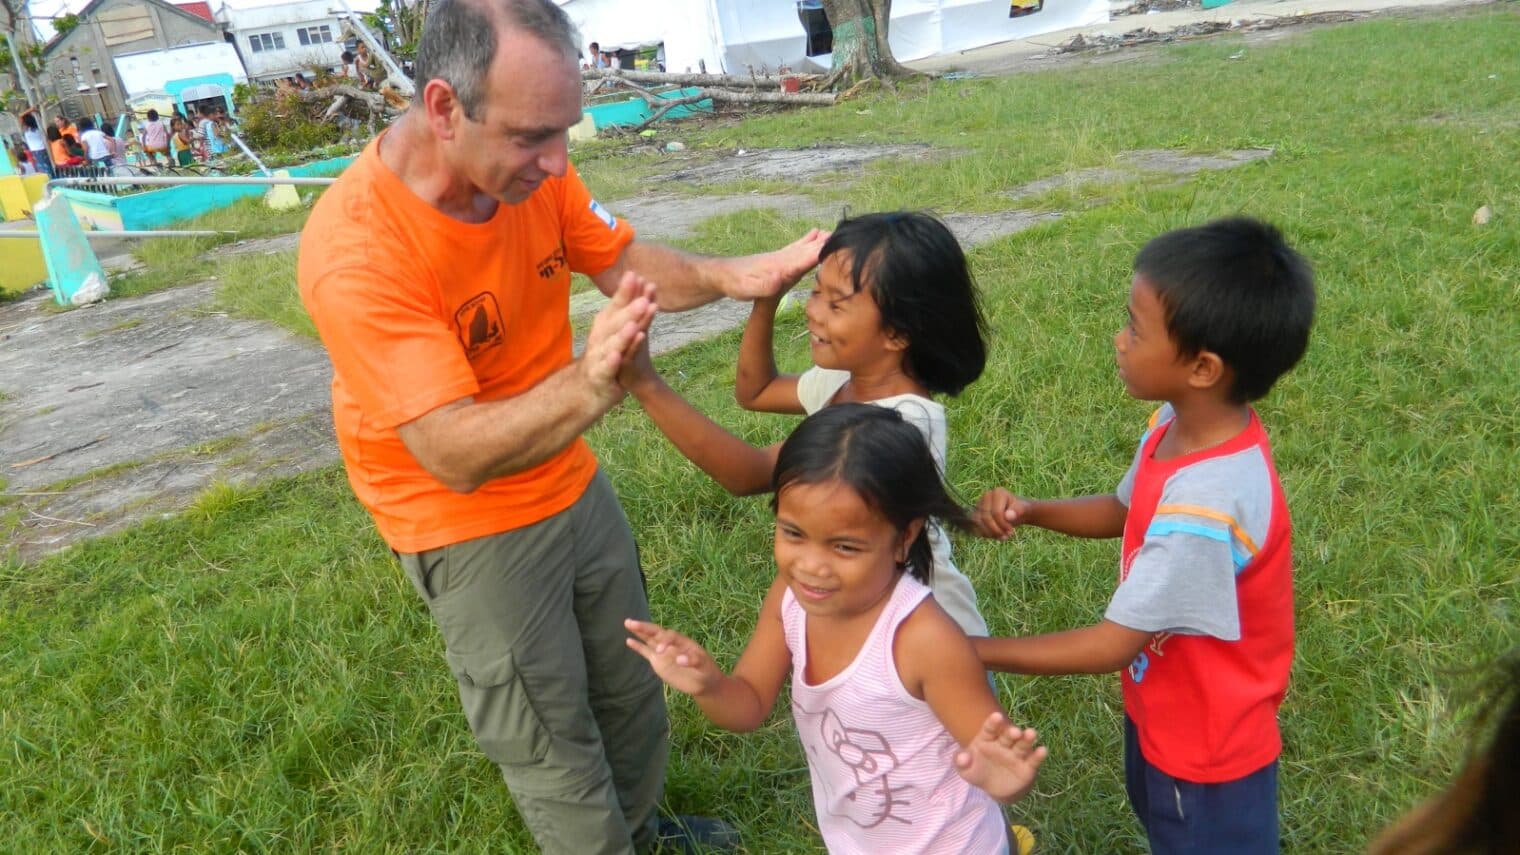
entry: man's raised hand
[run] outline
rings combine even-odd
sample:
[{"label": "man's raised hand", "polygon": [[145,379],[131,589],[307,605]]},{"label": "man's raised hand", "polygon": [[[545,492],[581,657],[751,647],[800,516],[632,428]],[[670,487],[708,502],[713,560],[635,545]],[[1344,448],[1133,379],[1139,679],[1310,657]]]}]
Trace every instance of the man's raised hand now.
[{"label": "man's raised hand", "polygon": [[623,391],[617,382],[619,370],[644,341],[656,310],[655,285],[636,273],[627,272],[619,281],[610,301],[593,320],[579,364],[583,376],[595,392],[605,398],[608,406],[621,398]]}]

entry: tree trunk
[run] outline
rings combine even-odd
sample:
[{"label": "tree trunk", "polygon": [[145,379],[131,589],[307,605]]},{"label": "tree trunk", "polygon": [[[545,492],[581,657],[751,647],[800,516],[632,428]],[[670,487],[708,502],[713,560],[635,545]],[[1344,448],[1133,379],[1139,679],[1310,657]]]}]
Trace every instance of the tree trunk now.
[{"label": "tree trunk", "polygon": [[864,79],[878,79],[889,83],[894,78],[913,76],[915,72],[897,62],[891,52],[888,35],[891,0],[823,0],[823,6],[833,32],[833,63],[827,82],[830,86],[849,85]]}]

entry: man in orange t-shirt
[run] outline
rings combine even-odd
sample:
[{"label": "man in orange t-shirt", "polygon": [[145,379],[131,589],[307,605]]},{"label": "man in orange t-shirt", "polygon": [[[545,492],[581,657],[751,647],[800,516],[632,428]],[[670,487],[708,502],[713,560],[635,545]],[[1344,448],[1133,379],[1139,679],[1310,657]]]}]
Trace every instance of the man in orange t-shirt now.
[{"label": "man in orange t-shirt", "polygon": [[[300,294],[333,360],[334,421],[349,480],[440,627],[468,721],[481,748],[499,766],[530,832],[547,853],[631,852],[658,844],[733,844],[733,830],[716,820],[659,818],[668,726],[660,682],[626,645],[622,620],[649,616],[632,535],[610,486],[580,434],[623,397],[615,375],[624,357],[642,343],[655,310],[681,310],[724,297],[747,299],[778,294],[814,266],[824,235],[815,232],[776,252],[734,259],[702,258],[637,241],[631,228],[594,201],[567,160],[567,132],[582,116],[573,26],[551,0],[441,0],[431,13],[416,58],[416,95],[409,111],[368,147],[316,206],[302,235],[298,264]],[[571,271],[584,272],[612,299],[593,321],[582,356],[574,359],[568,309]]]}]

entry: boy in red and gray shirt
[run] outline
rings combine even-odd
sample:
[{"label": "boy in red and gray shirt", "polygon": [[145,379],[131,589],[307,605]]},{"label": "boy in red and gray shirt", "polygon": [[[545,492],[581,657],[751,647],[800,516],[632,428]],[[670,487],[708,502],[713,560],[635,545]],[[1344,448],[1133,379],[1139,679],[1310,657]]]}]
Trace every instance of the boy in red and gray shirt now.
[{"label": "boy in red and gray shirt", "polygon": [[1261,398],[1306,352],[1315,299],[1311,268],[1271,226],[1242,217],[1163,234],[1146,245],[1135,259],[1127,323],[1114,340],[1118,373],[1131,397],[1163,402],[1141,440],[1133,462],[1114,493],[1057,501],[1025,500],[998,488],[983,495],[975,517],[982,534],[1001,539],[1023,524],[1083,537],[1123,537],[1118,585],[1101,622],[1087,627],[1034,637],[973,639],[991,670],[1040,675],[1120,671],[1125,699],[1126,790],[1155,853],[1276,853],[1278,849],[1277,770],[1281,744],[1276,715],[1285,692],[1294,650],[1290,521],[1265,431],[1249,402]]}]

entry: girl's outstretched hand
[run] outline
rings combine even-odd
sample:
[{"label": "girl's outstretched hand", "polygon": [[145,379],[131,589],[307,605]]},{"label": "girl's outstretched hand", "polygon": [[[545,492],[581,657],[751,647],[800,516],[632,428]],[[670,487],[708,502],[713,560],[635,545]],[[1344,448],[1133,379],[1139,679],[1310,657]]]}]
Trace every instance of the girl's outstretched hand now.
[{"label": "girl's outstretched hand", "polygon": [[993,712],[969,745],[955,755],[957,772],[970,783],[985,791],[1001,804],[1011,804],[1023,798],[1034,783],[1038,770],[1048,753],[1044,746],[1037,746],[1037,733],[1032,729],[1022,729],[1013,725],[1001,713]]},{"label": "girl's outstretched hand", "polygon": [[627,639],[627,646],[646,659],[660,678],[671,687],[690,695],[701,695],[715,686],[724,676],[710,655],[700,645],[676,631],[664,628],[656,624],[628,619],[623,623],[633,637]]}]

